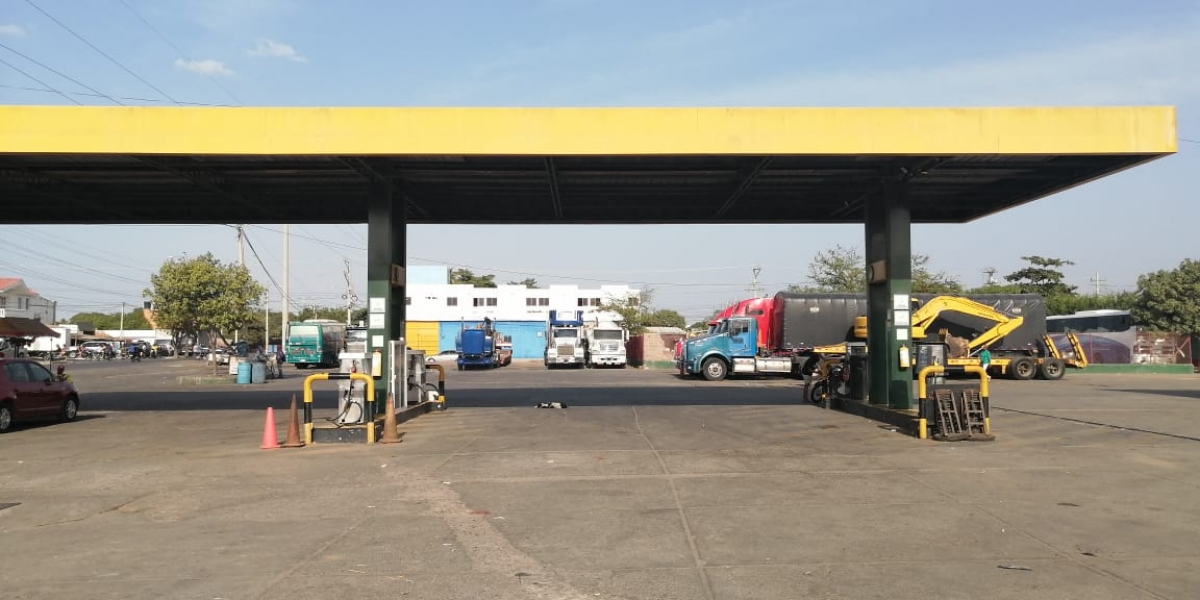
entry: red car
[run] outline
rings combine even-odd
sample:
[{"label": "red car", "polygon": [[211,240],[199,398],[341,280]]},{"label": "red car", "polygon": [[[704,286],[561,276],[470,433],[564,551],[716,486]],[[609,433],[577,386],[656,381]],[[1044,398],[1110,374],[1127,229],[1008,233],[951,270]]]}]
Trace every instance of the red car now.
[{"label": "red car", "polygon": [[22,359],[0,359],[0,434],[10,429],[14,421],[33,418],[56,417],[64,422],[76,419],[80,401],[76,387],[64,377],[53,374],[38,362]]}]

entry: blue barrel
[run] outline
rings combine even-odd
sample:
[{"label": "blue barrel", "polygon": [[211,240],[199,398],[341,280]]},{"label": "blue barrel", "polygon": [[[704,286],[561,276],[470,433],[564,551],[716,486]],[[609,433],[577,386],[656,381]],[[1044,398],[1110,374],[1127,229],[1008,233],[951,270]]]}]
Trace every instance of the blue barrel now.
[{"label": "blue barrel", "polygon": [[250,384],[252,381],[252,364],[248,361],[243,361],[238,364],[237,370],[236,383],[239,384]]}]

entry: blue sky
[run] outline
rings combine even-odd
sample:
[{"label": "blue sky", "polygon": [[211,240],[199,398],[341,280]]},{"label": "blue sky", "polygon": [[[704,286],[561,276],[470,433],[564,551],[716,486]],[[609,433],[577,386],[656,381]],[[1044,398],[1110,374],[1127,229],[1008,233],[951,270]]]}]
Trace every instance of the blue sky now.
[{"label": "blue sky", "polygon": [[[760,2],[571,0],[400,2],[273,0],[11,0],[0,15],[0,58],[36,80],[0,62],[0,104],[71,104],[53,88],[82,104],[112,105],[96,91],[128,104],[169,105],[166,95],[182,102],[267,106],[961,106],[1166,104],[1178,107],[1180,153],[1134,170],[966,225],[914,227],[913,251],[931,255],[931,264],[971,285],[983,282],[982,270],[1015,271],[1026,253],[1075,260],[1069,282],[1089,290],[1097,272],[1106,290],[1133,288],[1138,275],[1199,256],[1194,176],[1200,169],[1200,0],[1134,3],[1111,0],[983,3],[952,1],[867,2],[789,1]],[[656,289],[656,304],[696,319],[746,294],[755,264],[769,292],[805,279],[812,255],[831,245],[861,246],[861,228],[850,226],[653,226],[660,250],[629,246],[601,262],[581,252],[545,252],[552,236],[622,236],[618,227],[409,227],[409,264],[443,263],[496,274],[501,282],[533,274],[541,283],[635,283]],[[227,261],[236,259],[235,233],[229,227],[0,227],[10,251],[0,257],[0,276],[17,276],[60,304],[65,314],[85,310],[117,311],[121,302],[138,303],[149,276],[167,257],[211,251]],[[350,259],[356,291],[365,289],[365,226],[293,226],[291,294],[297,304],[341,303],[343,259]],[[249,239],[278,282],[283,245],[278,225],[248,227]],[[727,251],[699,257],[678,251],[699,238],[724,240]],[[138,76],[123,70],[39,11],[36,5]],[[247,251],[252,270],[265,281],[257,259]]]}]

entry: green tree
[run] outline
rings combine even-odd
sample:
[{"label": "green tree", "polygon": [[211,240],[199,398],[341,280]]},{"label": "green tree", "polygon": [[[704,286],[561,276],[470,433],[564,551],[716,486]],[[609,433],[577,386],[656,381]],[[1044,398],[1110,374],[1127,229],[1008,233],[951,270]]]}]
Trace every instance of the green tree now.
[{"label": "green tree", "polygon": [[509,285],[520,285],[530,289],[539,289],[540,287],[536,279],[532,278],[527,278],[520,281],[510,281],[506,283]]},{"label": "green tree", "polygon": [[[111,313],[89,312],[76,313],[67,322],[74,324],[90,323],[98,330],[119,330],[123,326],[120,311]],[[124,330],[144,330],[152,328],[140,308],[126,313],[123,324]]]},{"label": "green tree", "polygon": [[912,255],[912,293],[961,294],[963,289],[961,283],[954,277],[944,271],[934,272],[929,269],[928,264],[930,260],[929,255]]},{"label": "green tree", "polygon": [[669,309],[660,309],[649,313],[646,318],[646,326],[653,327],[675,327],[685,329],[687,325],[685,317],[677,311]]},{"label": "green tree", "polygon": [[451,269],[449,276],[449,280],[451,284],[462,284],[471,285],[478,288],[494,288],[498,285],[494,282],[495,275],[490,274],[486,275],[477,275],[468,269],[463,268],[461,269]]},{"label": "green tree", "polygon": [[619,314],[619,324],[629,330],[631,334],[642,333],[648,327],[664,326],[686,328],[686,319],[676,311],[668,309],[654,309],[652,306],[653,290],[646,289],[624,298],[611,298],[603,302],[599,309]]},{"label": "green tree", "polygon": [[1138,298],[1132,310],[1135,322],[1152,330],[1200,335],[1200,260],[1186,259],[1176,269],[1158,271],[1141,275],[1138,280]]},{"label": "green tree", "polygon": [[204,332],[224,340],[226,334],[256,323],[262,316],[259,304],[266,290],[252,278],[245,267],[234,264],[224,264],[209,253],[202,256],[167,260],[151,278],[151,286],[143,293],[154,303],[155,319],[160,328],[172,331],[176,343],[182,335],[198,336]]},{"label": "green tree", "polygon": [[1036,255],[1020,257],[1030,265],[1005,276],[1005,280],[1018,286],[1020,293],[1028,293],[1039,294],[1047,298],[1060,295],[1074,295],[1076,288],[1065,283],[1065,275],[1061,272],[1062,267],[1074,265],[1072,261],[1063,259],[1042,257]]},{"label": "green tree", "polygon": [[294,316],[294,321],[301,321],[314,319],[333,320],[340,322],[344,322],[346,318],[346,311],[344,307],[314,306],[303,306]]},{"label": "green tree", "polygon": [[[839,245],[831,249],[818,252],[809,266],[809,277],[812,285],[792,285],[787,288],[788,292],[807,293],[866,293],[865,259],[856,247],[844,247]],[[962,286],[954,277],[944,272],[932,272],[928,265],[930,259],[929,255],[913,254],[911,261],[913,293],[935,293],[956,294],[962,292]]]}]

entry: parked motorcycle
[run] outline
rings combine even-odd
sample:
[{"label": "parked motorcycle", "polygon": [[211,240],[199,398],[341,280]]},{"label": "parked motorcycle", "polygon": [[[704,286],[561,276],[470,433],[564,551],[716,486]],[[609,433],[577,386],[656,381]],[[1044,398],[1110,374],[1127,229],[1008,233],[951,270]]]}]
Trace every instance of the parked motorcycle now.
[{"label": "parked motorcycle", "polygon": [[829,363],[824,370],[824,375],[809,388],[809,401],[827,408],[831,399],[845,399],[850,397],[850,382],[848,364],[843,360],[837,360]]}]

